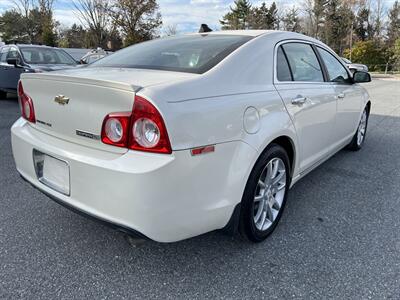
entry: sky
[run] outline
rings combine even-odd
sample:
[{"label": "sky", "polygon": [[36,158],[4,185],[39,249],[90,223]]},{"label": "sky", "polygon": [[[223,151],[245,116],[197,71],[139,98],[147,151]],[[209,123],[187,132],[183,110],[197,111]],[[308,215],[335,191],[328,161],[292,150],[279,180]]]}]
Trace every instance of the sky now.
[{"label": "sky", "polygon": [[[208,24],[213,30],[220,29],[219,20],[225,13],[229,11],[229,7],[233,4],[233,0],[158,0],[158,2],[163,21],[163,29],[170,25],[175,25],[179,33],[180,32],[188,32],[197,31],[201,23]],[[69,26],[75,23],[79,24],[79,20],[73,10],[72,1],[68,0],[55,0],[54,11],[54,15],[55,19],[65,26]],[[0,0],[0,13],[7,9],[14,7],[13,0]],[[301,1],[289,0],[277,0],[278,5],[286,7],[290,7]],[[259,5],[262,1],[260,0],[250,1],[253,6]],[[274,1],[272,0],[265,0],[266,4],[269,5]]]},{"label": "sky", "polygon": [[[159,5],[163,21],[163,28],[160,33],[168,26],[175,25],[179,32],[192,32],[198,30],[200,24],[205,23],[215,30],[220,28],[219,21],[224,14],[229,11],[229,7],[233,4],[233,0],[158,0]],[[71,0],[55,0],[54,13],[54,17],[64,26],[69,26],[75,23],[79,24],[79,20],[73,10]],[[276,0],[278,8],[286,9],[295,6],[301,9],[303,0]],[[0,14],[5,10],[13,7],[13,0],[0,0]],[[387,8],[394,4],[394,0],[382,0]],[[258,6],[263,0],[250,0],[253,6]],[[264,0],[269,7],[273,0]]]}]

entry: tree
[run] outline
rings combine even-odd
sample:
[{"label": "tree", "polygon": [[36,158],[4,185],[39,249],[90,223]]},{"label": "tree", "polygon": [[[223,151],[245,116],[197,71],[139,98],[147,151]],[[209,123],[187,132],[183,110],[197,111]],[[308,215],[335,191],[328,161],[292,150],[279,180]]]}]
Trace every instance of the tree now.
[{"label": "tree", "polygon": [[345,46],[345,40],[350,32],[351,25],[353,21],[354,16],[351,10],[347,5],[343,4],[341,0],[330,0],[327,4],[325,8],[324,15],[324,33],[323,40],[332,48],[342,56]]},{"label": "tree", "polygon": [[34,42],[37,35],[37,27],[32,24],[34,20],[32,18],[32,13],[33,5],[32,0],[13,0],[14,5],[16,9],[19,13],[24,21],[23,22],[22,24],[23,30],[28,36],[30,44]]},{"label": "tree", "polygon": [[175,24],[169,24],[169,26],[168,24],[164,30],[164,34],[167,36],[174,36],[178,33],[177,29],[177,25]]},{"label": "tree", "polygon": [[92,44],[96,47],[106,47],[110,24],[110,13],[111,5],[108,0],[72,0],[72,3],[75,9],[77,17],[79,18],[82,24],[86,27],[89,32],[90,39]]},{"label": "tree", "polygon": [[124,46],[127,46],[136,43],[152,39],[158,35],[157,32],[162,23],[161,16],[156,0],[116,0],[114,6],[113,4],[111,15],[115,26],[121,31],[124,38]]},{"label": "tree", "polygon": [[389,16],[387,32],[388,40],[389,45],[393,46],[397,40],[400,39],[400,5],[398,1],[396,1],[393,5],[389,12],[388,18]]},{"label": "tree", "polygon": [[294,7],[290,9],[289,9],[284,16],[282,21],[283,21],[284,30],[288,31],[299,32],[303,29],[301,27],[298,9]]},{"label": "tree", "polygon": [[[378,42],[380,41],[374,40],[369,40],[367,41],[362,41],[356,42],[352,50],[352,61],[355,63],[360,63],[368,65],[369,69],[372,71],[380,70],[384,69],[384,67],[387,61],[387,52],[383,45]],[[344,57],[349,57],[350,49],[346,49],[344,52]]]},{"label": "tree", "polygon": [[88,36],[88,32],[81,26],[83,25],[73,24],[70,28],[61,29],[59,34],[60,38],[59,44],[62,44],[62,47],[79,48],[91,48],[95,45],[91,45]]},{"label": "tree", "polygon": [[56,41],[55,24],[56,24],[53,18],[52,7],[53,9],[54,0],[38,0],[40,16],[41,34],[41,42],[46,45],[51,46],[56,46]]},{"label": "tree", "polygon": [[249,20],[249,28],[254,29],[278,29],[279,27],[278,10],[275,2],[273,2],[269,8],[264,1],[263,2],[260,7],[255,7],[251,9],[251,14]]},{"label": "tree", "polygon": [[246,0],[236,0],[234,3],[234,7],[230,7],[230,12],[223,16],[222,20],[220,20],[221,25],[223,30],[230,29],[236,30],[239,29],[249,29],[249,21],[251,10],[251,4]]},{"label": "tree", "polygon": [[325,12],[325,8],[329,1],[330,0],[314,0],[314,3],[311,11],[313,15],[313,22],[314,26],[313,35],[315,38],[319,38],[322,36],[321,31],[320,29],[323,24],[323,20]]},{"label": "tree", "polygon": [[24,23],[24,19],[22,15],[18,11],[14,10],[10,10],[5,12],[0,18],[0,30],[2,34],[2,39],[6,42],[12,42],[16,41],[21,42],[29,42],[30,38],[26,33]]},{"label": "tree", "polygon": [[56,37],[55,28],[57,23],[53,20],[52,9],[54,0],[13,0],[15,8],[14,11],[20,15],[17,18],[21,23],[14,28],[19,30],[18,36],[24,36],[23,41],[30,43],[41,43],[53,46],[56,44]]},{"label": "tree", "polygon": [[397,68],[400,68],[400,38],[398,38],[394,43],[393,47],[391,48],[392,50],[392,54],[391,58],[394,66],[397,66]]},{"label": "tree", "polygon": [[369,35],[373,34],[374,31],[372,26],[370,23],[370,8],[369,10],[366,6],[362,6],[359,10],[354,23],[354,31],[356,35],[360,40],[364,41],[368,39]]}]

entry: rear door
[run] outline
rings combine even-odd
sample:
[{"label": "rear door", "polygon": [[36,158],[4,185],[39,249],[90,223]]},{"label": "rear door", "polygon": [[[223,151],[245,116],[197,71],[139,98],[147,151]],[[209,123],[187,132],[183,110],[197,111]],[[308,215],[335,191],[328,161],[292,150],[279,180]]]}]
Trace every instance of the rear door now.
[{"label": "rear door", "polygon": [[357,127],[362,109],[362,91],[359,85],[354,84],[347,69],[334,54],[327,50],[320,47],[317,47],[319,53],[326,68],[329,82],[331,83],[337,103],[337,107],[336,128],[335,132],[336,136],[336,143],[339,144],[354,135]]},{"label": "rear door", "polygon": [[284,102],[296,128],[300,146],[299,160],[301,172],[306,170],[315,164],[329,153],[334,142],[336,110],[336,101],[333,94],[331,84],[327,82],[318,57],[312,44],[305,42],[294,41],[281,43],[276,49],[276,59],[275,84],[276,88]]}]

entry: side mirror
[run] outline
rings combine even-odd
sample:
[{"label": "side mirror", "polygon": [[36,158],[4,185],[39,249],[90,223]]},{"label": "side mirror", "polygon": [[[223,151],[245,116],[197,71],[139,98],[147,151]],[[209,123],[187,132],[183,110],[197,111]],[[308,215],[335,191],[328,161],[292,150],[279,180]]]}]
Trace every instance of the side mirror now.
[{"label": "side mirror", "polygon": [[18,68],[19,68],[23,67],[20,64],[20,59],[18,58],[9,58],[5,61],[7,61],[7,64],[13,65]]},{"label": "side mirror", "polygon": [[359,71],[355,71],[353,74],[353,82],[356,83],[362,83],[371,82],[371,77],[369,73],[367,72]]}]

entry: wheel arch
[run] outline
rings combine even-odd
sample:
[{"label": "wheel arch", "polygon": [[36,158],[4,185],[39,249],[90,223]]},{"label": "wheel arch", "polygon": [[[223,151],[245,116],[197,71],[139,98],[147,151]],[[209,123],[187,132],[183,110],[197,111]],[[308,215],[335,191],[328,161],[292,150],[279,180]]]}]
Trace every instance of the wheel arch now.
[{"label": "wheel arch", "polygon": [[[243,188],[243,193],[251,174],[260,158],[268,149],[272,144],[276,144],[282,147],[286,152],[289,158],[290,166],[290,174],[292,178],[295,167],[296,161],[296,148],[295,143],[293,139],[287,135],[281,135],[274,138],[270,141],[267,144],[262,150],[258,152],[258,156],[252,164],[249,172],[247,175],[244,187]],[[227,223],[221,230],[223,232],[231,236],[237,234],[239,227],[239,222],[241,213],[242,205],[242,200],[236,204],[231,216]]]},{"label": "wheel arch", "polygon": [[368,116],[370,114],[371,108],[371,102],[369,99],[366,104],[366,107],[368,111]]},{"label": "wheel arch", "polygon": [[266,151],[268,147],[272,144],[277,144],[283,148],[284,148],[289,158],[290,166],[290,172],[292,177],[294,169],[294,168],[296,161],[296,153],[294,141],[288,136],[284,135],[283,135],[276,138],[269,143],[265,148],[262,153]]}]

